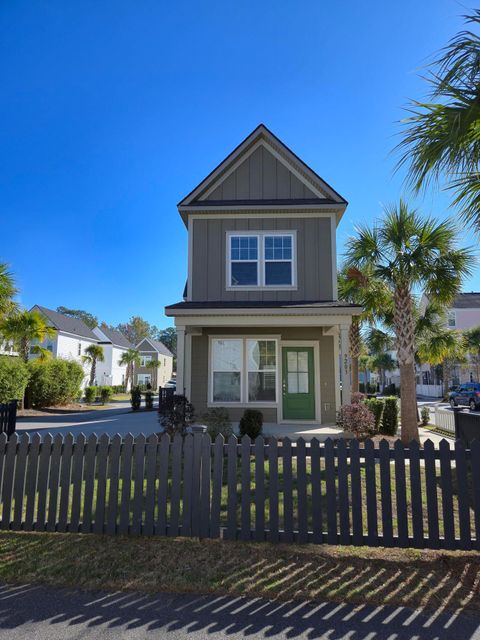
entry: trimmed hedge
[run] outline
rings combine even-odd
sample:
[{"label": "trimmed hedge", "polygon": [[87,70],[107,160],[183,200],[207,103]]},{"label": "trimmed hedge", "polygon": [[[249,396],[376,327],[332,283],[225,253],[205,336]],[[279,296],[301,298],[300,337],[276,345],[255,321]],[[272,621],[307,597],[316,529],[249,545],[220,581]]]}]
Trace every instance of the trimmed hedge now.
[{"label": "trimmed hedge", "polygon": [[375,431],[379,431],[381,423],[385,404],[383,399],[377,398],[370,398],[365,400],[365,404],[374,416],[375,420]]},{"label": "trimmed hedge", "polygon": [[102,403],[105,404],[109,402],[110,401],[113,394],[113,390],[111,386],[104,386],[100,387],[100,395]]},{"label": "trimmed hedge", "polygon": [[15,400],[22,400],[24,396],[26,387],[30,377],[29,367],[18,357],[0,356],[0,403],[6,403]]},{"label": "trimmed hedge", "polygon": [[397,432],[398,426],[398,400],[396,396],[385,398],[384,403],[385,403],[380,431],[380,433],[384,435],[395,436]]},{"label": "trimmed hedge", "polygon": [[29,389],[32,405],[36,407],[52,406],[66,404],[81,398],[81,385],[85,376],[85,372],[80,364],[73,361],[58,359],[54,359],[45,362],[33,361],[29,364],[31,376],[29,385]]}]

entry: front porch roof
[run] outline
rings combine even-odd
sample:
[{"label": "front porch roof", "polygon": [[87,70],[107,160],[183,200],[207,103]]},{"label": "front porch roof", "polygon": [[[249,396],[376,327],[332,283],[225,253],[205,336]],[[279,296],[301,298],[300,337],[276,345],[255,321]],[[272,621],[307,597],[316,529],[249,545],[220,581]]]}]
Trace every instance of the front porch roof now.
[{"label": "front porch roof", "polygon": [[346,318],[359,315],[364,309],[360,306],[341,301],[287,301],[283,302],[273,301],[184,301],[165,307],[165,314],[170,317],[187,316],[191,317],[198,316],[269,316],[341,316]]}]

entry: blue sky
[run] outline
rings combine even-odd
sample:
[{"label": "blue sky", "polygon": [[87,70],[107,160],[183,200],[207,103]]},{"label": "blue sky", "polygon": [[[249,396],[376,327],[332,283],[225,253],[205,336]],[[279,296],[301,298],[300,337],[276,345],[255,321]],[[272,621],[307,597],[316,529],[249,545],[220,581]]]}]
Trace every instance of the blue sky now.
[{"label": "blue sky", "polygon": [[[83,308],[114,325],[137,313],[161,327],[171,323],[163,316],[163,305],[181,300],[186,272],[186,233],[175,204],[262,121],[351,203],[338,230],[339,250],[358,222],[370,222],[380,215],[382,204],[397,200],[402,192],[401,175],[392,176],[395,157],[389,154],[397,139],[402,108],[410,97],[421,98],[427,89],[419,74],[435,52],[461,28],[464,6],[453,0],[342,2],[283,0],[175,2],[156,0],[36,0],[0,2],[0,217],[1,225],[0,260],[9,262],[21,289],[21,303],[28,307],[36,303],[55,308],[59,305]],[[445,194],[429,194],[415,202],[423,211],[442,217],[449,213]],[[466,290],[480,289],[479,273],[466,284]],[[463,232],[464,242],[473,244],[471,234]]]}]

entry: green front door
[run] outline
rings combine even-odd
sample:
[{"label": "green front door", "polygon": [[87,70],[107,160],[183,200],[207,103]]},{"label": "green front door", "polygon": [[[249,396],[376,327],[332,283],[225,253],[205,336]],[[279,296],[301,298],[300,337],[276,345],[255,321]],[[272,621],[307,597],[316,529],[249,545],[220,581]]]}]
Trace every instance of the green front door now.
[{"label": "green front door", "polygon": [[282,347],[282,366],[283,376],[282,385],[283,407],[283,420],[315,420],[314,353],[313,347]]}]

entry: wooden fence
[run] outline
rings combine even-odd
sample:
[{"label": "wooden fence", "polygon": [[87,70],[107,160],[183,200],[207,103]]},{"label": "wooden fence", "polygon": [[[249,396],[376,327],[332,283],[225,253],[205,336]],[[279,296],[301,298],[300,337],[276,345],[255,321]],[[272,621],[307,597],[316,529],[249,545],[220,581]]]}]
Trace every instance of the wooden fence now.
[{"label": "wooden fence", "polygon": [[14,400],[8,403],[0,404],[0,433],[4,433],[8,436],[11,436],[15,431],[16,426],[17,408],[18,401]]},{"label": "wooden fence", "polygon": [[327,441],[323,443],[258,438],[253,444],[246,436],[240,443],[233,435],[226,444],[220,435],[212,445],[208,435],[176,436],[172,442],[168,436],[137,437],[79,436],[34,436],[0,435],[1,529],[140,535],[187,536],[280,542],[345,544],[460,549],[480,548],[480,442],[474,442],[468,451],[460,441],[452,448],[443,440],[437,450],[429,440],[422,449],[415,443],[406,448],[398,441],[392,449],[385,440],[376,449],[371,441],[364,444]]}]

